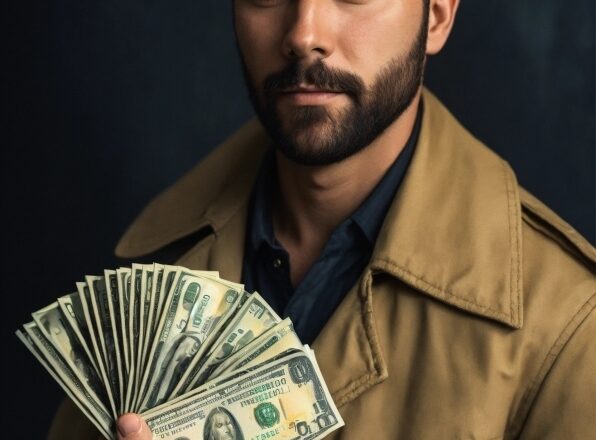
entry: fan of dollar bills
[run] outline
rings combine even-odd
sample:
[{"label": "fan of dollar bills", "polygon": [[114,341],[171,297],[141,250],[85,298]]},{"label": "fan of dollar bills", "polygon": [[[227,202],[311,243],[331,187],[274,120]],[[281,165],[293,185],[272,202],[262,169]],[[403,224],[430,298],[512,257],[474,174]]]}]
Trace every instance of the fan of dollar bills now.
[{"label": "fan of dollar bills", "polygon": [[289,319],[282,320],[257,293],[247,293],[241,285],[220,278],[216,272],[194,271],[178,266],[133,264],[131,268],[105,270],[103,276],[86,276],[84,282],[76,283],[76,292],[62,297],[47,307],[32,314],[33,321],[24,325],[24,331],[18,330],[16,334],[81,410],[107,439],[114,439],[114,422],[119,414],[130,412],[141,413],[154,434],[154,438],[185,439],[319,439],[343,425],[343,421],[329,393],[310,348],[300,342]]}]

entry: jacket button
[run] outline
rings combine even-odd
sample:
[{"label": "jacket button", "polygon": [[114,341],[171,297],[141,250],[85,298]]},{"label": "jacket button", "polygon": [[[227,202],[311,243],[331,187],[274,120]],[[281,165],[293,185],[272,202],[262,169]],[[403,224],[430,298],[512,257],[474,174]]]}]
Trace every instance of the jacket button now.
[{"label": "jacket button", "polygon": [[273,260],[273,267],[277,269],[278,267],[279,269],[282,265],[282,263],[281,259],[277,258]]}]

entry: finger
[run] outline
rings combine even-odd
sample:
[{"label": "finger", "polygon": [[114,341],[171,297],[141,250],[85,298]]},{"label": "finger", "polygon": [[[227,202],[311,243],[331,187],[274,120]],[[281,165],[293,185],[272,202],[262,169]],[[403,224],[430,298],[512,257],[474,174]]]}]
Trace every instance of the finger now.
[{"label": "finger", "polygon": [[152,440],[152,433],[142,418],[136,414],[128,413],[119,417],[117,424],[118,440]]}]

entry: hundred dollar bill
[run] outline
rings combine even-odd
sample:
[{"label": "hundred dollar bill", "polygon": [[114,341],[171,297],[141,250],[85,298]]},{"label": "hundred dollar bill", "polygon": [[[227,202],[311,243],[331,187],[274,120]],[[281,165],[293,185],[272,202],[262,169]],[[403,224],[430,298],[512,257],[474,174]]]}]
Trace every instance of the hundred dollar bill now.
[{"label": "hundred dollar bill", "polygon": [[102,276],[86,276],[85,279],[90,293],[92,310],[95,320],[99,338],[99,344],[105,365],[109,388],[113,398],[116,412],[121,411],[123,407],[120,400],[120,390],[118,366],[116,357],[117,347],[110,311],[110,300],[106,283],[106,279]]},{"label": "hundred dollar bill", "polygon": [[343,421],[325,385],[315,360],[310,351],[292,354],[234,379],[210,390],[181,401],[145,418],[156,440],[165,438],[197,440],[223,438],[240,439],[299,439],[312,440],[321,438],[342,426]]},{"label": "hundred dollar bill", "polygon": [[101,373],[91,350],[91,339],[84,316],[82,305],[78,293],[73,293],[59,298],[57,301],[64,316],[70,325],[80,344],[91,363],[91,364],[97,375]]},{"label": "hundred dollar bill", "polygon": [[[191,271],[178,266],[171,266],[154,263],[152,270],[147,270],[147,277],[144,288],[148,296],[149,307],[145,309],[144,323],[141,328],[144,335],[142,341],[141,366],[141,372],[146,368],[150,351],[152,346],[159,321],[160,314],[165,297],[171,287],[176,274],[185,270],[189,273],[199,276],[210,277],[214,279],[219,279],[219,273],[212,271]],[[133,408],[139,405],[138,399],[133,404]],[[137,397],[140,398],[140,393]]]},{"label": "hundred dollar bill", "polygon": [[242,295],[243,289],[237,284],[198,275],[183,271],[177,275],[166,303],[157,334],[149,357],[150,361],[146,369],[140,388],[144,398],[141,406],[135,409],[148,409],[165,401],[190,362],[217,329],[226,322],[228,317],[234,310]]},{"label": "hundred dollar bill", "polygon": [[153,285],[153,265],[133,265],[133,284],[136,298],[135,299],[136,304],[134,317],[136,336],[135,343],[136,343],[134,367],[135,371],[133,383],[133,391],[131,397],[130,408],[135,408],[137,400],[140,398],[138,391],[138,387],[141,380],[141,375],[144,370],[144,360],[143,356],[145,340],[145,329],[147,317],[149,313],[151,302],[151,289]]},{"label": "hundred dollar bill", "polygon": [[57,373],[54,368],[50,365],[46,359],[46,355],[40,351],[29,334],[17,330],[16,334],[19,339],[40,363],[65,392],[70,399],[74,402],[79,409],[94,425],[104,437],[111,440],[115,439],[112,433],[107,419],[103,419],[89,409],[84,401],[77,395],[75,393]]},{"label": "hundred dollar bill", "polygon": [[157,309],[156,314],[156,318],[153,322],[153,333],[156,334],[161,320],[166,302],[170,296],[170,294],[174,288],[174,282],[177,281],[180,275],[184,270],[183,268],[176,266],[171,266],[165,265],[160,285],[156,287],[156,303]]},{"label": "hundred dollar bill", "polygon": [[245,346],[281,320],[281,319],[256,291],[249,297],[245,303],[226,326],[208,350],[199,358],[195,358],[172,393],[173,396],[186,392],[205,382],[215,368],[233,354]]},{"label": "hundred dollar bill", "polygon": [[97,401],[101,401],[106,396],[101,382],[79,342],[76,336],[60,310],[58,303],[54,303],[38,311],[32,313],[32,316],[39,330],[43,335],[54,347],[79,380],[89,394]]},{"label": "hundred dollar bill", "polygon": [[242,375],[248,370],[259,368],[269,362],[273,362],[292,353],[308,350],[301,342],[295,332],[290,319],[286,318],[225,361],[232,361],[227,365],[221,364],[217,371],[212,374],[213,379],[202,385],[176,398],[143,413],[148,416],[155,414],[172,405],[221,385]]},{"label": "hundred dollar bill", "polygon": [[[109,384],[108,373],[106,367],[106,361],[102,356],[102,349],[100,348],[99,337],[99,330],[97,326],[97,322],[94,315],[91,302],[92,302],[91,295],[92,296],[89,286],[86,282],[77,282],[76,284],[82,306],[84,316],[91,340],[92,352],[95,356],[96,361],[99,368],[100,377],[104,384]],[[106,392],[112,413],[116,416],[118,411],[117,410],[113,396],[109,387],[106,387]]]},{"label": "hundred dollar bill", "polygon": [[[166,303],[170,303],[174,298],[175,290],[179,280],[182,275],[193,275],[215,280],[219,280],[219,273],[216,271],[195,271],[178,266],[164,265],[157,265],[159,268],[159,273],[157,277],[154,281],[154,291],[152,294],[155,298],[152,302],[157,310],[153,313],[151,335],[148,339],[145,356],[147,360],[145,364],[145,372],[140,383],[139,392],[133,408],[138,409],[146,390],[149,386],[147,370],[150,366],[148,361],[155,358],[154,352],[152,350],[154,344],[159,344],[156,340],[160,333],[160,326],[162,323],[164,307]],[[236,288],[240,289],[242,285],[237,285],[233,283],[227,283],[232,288]],[[169,331],[166,323],[166,331]]]},{"label": "hundred dollar bill", "polygon": [[194,389],[189,392],[175,398],[143,412],[142,413],[143,417],[149,417],[158,414],[180,402],[186,400],[217,387],[223,384],[231,381],[247,373],[247,369],[241,371],[236,371],[224,374],[211,381],[208,382]]},{"label": "hundred dollar bill", "polygon": [[[219,272],[215,271],[194,271],[180,266],[164,265],[158,265],[160,268],[160,272],[156,281],[154,291],[155,289],[155,310],[152,321],[153,325],[151,330],[153,335],[157,332],[160,322],[160,318],[163,312],[165,304],[174,285],[174,281],[177,280],[182,272],[199,276],[209,277],[215,279],[219,279]],[[152,346],[152,340],[148,347],[150,349]]]},{"label": "hundred dollar bill", "polygon": [[124,349],[123,344],[122,326],[120,320],[120,297],[118,289],[118,276],[116,270],[105,270],[104,275],[106,282],[106,290],[108,297],[109,316],[112,332],[112,336],[115,347],[115,360],[116,362],[118,390],[117,389],[118,398],[116,399],[119,403],[119,413],[125,413],[124,402],[124,388],[125,368],[123,356]]},{"label": "hundred dollar bill", "polygon": [[125,395],[125,407],[128,411],[133,408],[133,402],[135,398],[135,391],[138,391],[138,386],[137,379],[139,369],[138,360],[138,351],[140,331],[140,315],[142,308],[143,295],[141,291],[142,285],[143,265],[134,263],[132,266],[130,280],[130,294],[128,300],[128,323],[129,365],[127,389]]},{"label": "hundred dollar bill", "polygon": [[123,349],[122,356],[124,360],[124,365],[125,377],[123,383],[125,393],[127,388],[127,378],[130,371],[130,355],[128,339],[129,304],[130,290],[130,280],[131,272],[129,268],[120,268],[116,270],[117,277],[118,293],[119,305],[120,333],[122,337],[122,347]]},{"label": "hundred dollar bill", "polygon": [[[144,418],[160,414],[164,411],[183,401],[187,401],[191,398],[233,381],[245,375],[249,372],[257,369],[265,365],[266,362],[255,366],[237,371],[228,372],[221,375],[186,393],[155,407],[141,413]],[[301,349],[288,351],[280,354],[271,359],[266,360],[271,364],[282,358],[300,351],[300,352],[304,351],[304,346]]]},{"label": "hundred dollar bill", "polygon": [[157,406],[147,410],[141,413],[145,418],[160,414],[167,410],[172,408],[179,403],[185,401],[189,401],[193,398],[199,395],[228,383],[232,382],[244,376],[253,370],[257,370],[268,364],[271,365],[280,360],[296,353],[304,353],[308,352],[312,353],[309,346],[303,345],[298,348],[293,348],[279,353],[270,358],[268,358],[264,361],[250,366],[246,366],[239,370],[225,372],[200,386],[186,393]]},{"label": "hundred dollar bill", "polygon": [[[159,300],[161,292],[161,282],[163,277],[165,266],[160,264],[155,263],[150,271],[147,271],[147,277],[145,283],[146,292],[149,296],[148,300],[149,304],[148,308],[145,312],[143,327],[143,340],[141,356],[141,364],[145,367],[148,361],[147,357],[153,340],[154,330],[154,322],[157,318],[157,313]],[[139,378],[139,383],[142,378]]]},{"label": "hundred dollar bill", "polygon": [[303,345],[294,330],[293,324],[289,318],[285,318],[260,336],[232,355],[223,362],[213,371],[208,379],[220,376],[229,372],[244,368],[248,368],[261,363],[278,355],[293,350],[299,350],[303,349]]},{"label": "hundred dollar bill", "polygon": [[108,433],[112,431],[111,428],[116,415],[110,413],[106,407],[87,392],[85,387],[65,362],[61,355],[44,336],[35,322],[24,324],[24,328],[32,343],[34,344],[41,355],[47,362],[55,373],[60,377],[61,381],[91,413],[95,419],[101,424],[102,430]]}]

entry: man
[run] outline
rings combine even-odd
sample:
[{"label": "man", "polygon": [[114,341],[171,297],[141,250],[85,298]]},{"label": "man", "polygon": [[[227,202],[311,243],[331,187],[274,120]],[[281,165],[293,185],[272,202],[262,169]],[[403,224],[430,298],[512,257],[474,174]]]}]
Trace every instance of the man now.
[{"label": "man", "polygon": [[[325,380],[347,425],[329,438],[348,439],[429,439],[462,438],[585,439],[596,433],[596,372],[594,248],[552,212],[518,186],[509,166],[465,131],[433,95],[421,87],[425,56],[437,53],[447,41],[457,10],[458,0],[234,0],[235,30],[251,96],[262,125],[252,121],[146,208],[118,244],[117,253],[126,258],[172,253],[180,264],[198,269],[219,270],[222,276],[259,290],[280,313],[291,316],[301,337],[313,345]],[[57,417],[50,438],[93,438],[93,433],[67,403]],[[120,418],[120,439],[150,439],[149,429],[135,414]]]}]

